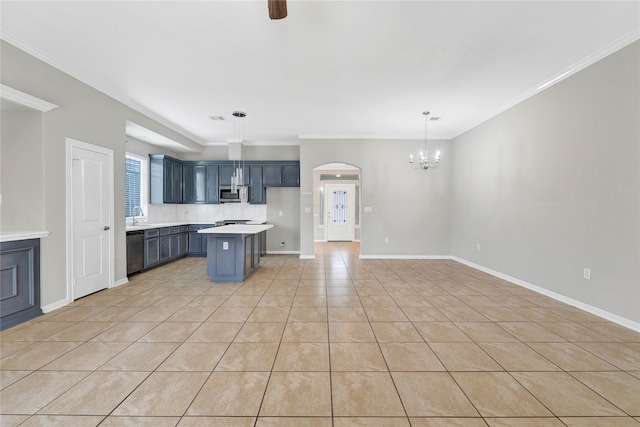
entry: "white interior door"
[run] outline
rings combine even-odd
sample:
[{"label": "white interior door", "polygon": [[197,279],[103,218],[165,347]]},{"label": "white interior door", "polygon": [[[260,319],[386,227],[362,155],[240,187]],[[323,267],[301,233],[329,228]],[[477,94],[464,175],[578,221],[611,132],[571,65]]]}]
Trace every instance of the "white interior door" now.
[{"label": "white interior door", "polygon": [[75,145],[71,146],[71,172],[72,274],[72,299],[76,299],[81,297],[109,287],[111,280],[111,247],[113,239],[113,234],[111,229],[112,215],[112,197],[110,189],[112,184],[112,155],[100,148],[92,149],[89,144],[83,144],[82,147]]},{"label": "white interior door", "polygon": [[328,184],[325,186],[327,201],[326,199],[327,225],[327,241],[354,241],[355,220],[354,185],[348,185]]}]

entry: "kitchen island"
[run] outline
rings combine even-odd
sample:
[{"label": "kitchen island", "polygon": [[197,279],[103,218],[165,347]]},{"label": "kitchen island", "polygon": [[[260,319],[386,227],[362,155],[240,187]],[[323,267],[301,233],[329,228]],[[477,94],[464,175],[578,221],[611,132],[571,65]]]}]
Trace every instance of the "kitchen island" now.
[{"label": "kitchen island", "polygon": [[202,229],[198,233],[208,234],[207,243],[207,274],[212,282],[242,282],[260,267],[260,243],[261,233],[273,227],[273,224],[238,224]]}]

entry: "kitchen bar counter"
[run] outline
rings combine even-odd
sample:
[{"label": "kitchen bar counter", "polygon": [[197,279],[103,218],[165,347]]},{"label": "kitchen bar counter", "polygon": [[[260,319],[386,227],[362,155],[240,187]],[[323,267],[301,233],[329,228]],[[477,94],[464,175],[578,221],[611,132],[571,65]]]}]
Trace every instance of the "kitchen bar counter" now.
[{"label": "kitchen bar counter", "polygon": [[215,234],[241,234],[245,235],[250,234],[256,234],[274,227],[272,224],[248,224],[243,224],[229,225],[223,226],[204,229],[198,231],[198,233]]},{"label": "kitchen bar counter", "polygon": [[272,228],[273,224],[243,224],[241,225],[230,225],[199,230],[197,233],[208,234],[207,245],[207,273],[212,282],[242,282],[260,267],[260,241],[262,232]]},{"label": "kitchen bar counter", "polygon": [[[142,222],[135,225],[126,224],[126,231],[133,231],[144,230],[152,228],[158,228],[187,225],[213,224],[219,221],[215,220],[199,220],[195,221],[191,221],[179,221],[159,223],[154,223]],[[257,221],[250,221],[246,223],[248,225],[263,224],[263,222]]]}]

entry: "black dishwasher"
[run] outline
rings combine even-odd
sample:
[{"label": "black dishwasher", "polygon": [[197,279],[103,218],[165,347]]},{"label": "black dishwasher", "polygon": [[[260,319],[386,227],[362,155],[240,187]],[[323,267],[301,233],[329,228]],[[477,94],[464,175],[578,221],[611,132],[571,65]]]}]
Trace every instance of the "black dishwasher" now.
[{"label": "black dishwasher", "polygon": [[127,276],[142,270],[144,266],[144,230],[139,230],[135,231],[128,231],[126,234],[127,256]]}]

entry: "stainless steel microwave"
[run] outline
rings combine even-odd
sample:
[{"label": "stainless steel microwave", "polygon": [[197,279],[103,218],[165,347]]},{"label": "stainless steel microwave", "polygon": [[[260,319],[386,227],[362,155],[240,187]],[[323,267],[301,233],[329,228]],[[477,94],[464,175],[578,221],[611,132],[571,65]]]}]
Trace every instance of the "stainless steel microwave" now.
[{"label": "stainless steel microwave", "polygon": [[240,202],[240,197],[239,190],[232,192],[230,187],[221,187],[219,190],[219,202],[222,203],[227,203]]}]

